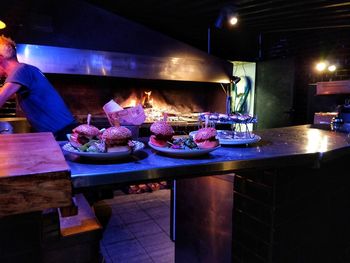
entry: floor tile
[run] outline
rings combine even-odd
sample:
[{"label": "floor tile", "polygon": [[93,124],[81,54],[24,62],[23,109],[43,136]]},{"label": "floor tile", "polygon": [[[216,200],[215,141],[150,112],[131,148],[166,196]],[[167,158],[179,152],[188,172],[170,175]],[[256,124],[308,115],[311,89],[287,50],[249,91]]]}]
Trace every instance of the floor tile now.
[{"label": "floor tile", "polygon": [[138,240],[148,253],[151,253],[159,250],[163,250],[169,248],[169,247],[172,248],[174,247],[174,243],[172,242],[167,234],[163,233],[160,233],[152,235],[146,236],[145,236],[138,238]]},{"label": "floor tile", "polygon": [[128,224],[140,222],[149,220],[151,219],[149,215],[142,210],[140,209],[133,209],[125,211],[119,215],[122,220],[125,223],[123,224]]},{"label": "floor tile", "polygon": [[140,205],[138,206],[145,210],[155,207],[164,206],[164,203],[158,199],[151,199],[149,200],[144,200],[140,201],[136,204]]},{"label": "floor tile", "polygon": [[131,210],[135,210],[139,209],[139,206],[133,201],[129,202],[121,203],[115,203],[111,204],[112,209],[116,214],[120,214],[124,212],[130,211]]},{"label": "floor tile", "polygon": [[113,262],[137,262],[135,261],[131,261],[135,258],[136,259],[138,258],[141,263],[143,258],[148,259],[149,257],[145,250],[140,244],[137,240],[126,240],[128,241],[123,241],[115,244],[111,244],[106,246],[109,255]]},{"label": "floor tile", "polygon": [[116,191],[113,199],[105,200],[99,202],[94,206],[96,213],[99,213],[104,223],[104,228],[103,237],[101,241],[101,253],[104,257],[104,263],[174,263],[174,243],[169,239],[170,227],[170,189],[163,190],[155,191],[150,193],[134,194],[126,194]]},{"label": "floor tile", "polygon": [[168,248],[160,250],[154,251],[153,252],[149,254],[153,261],[157,263],[170,263],[174,262],[174,249],[170,247],[168,247]]},{"label": "floor tile", "polygon": [[145,211],[148,215],[154,219],[161,217],[169,216],[170,210],[169,212],[170,208],[169,207],[161,203],[159,206],[156,206],[148,208]]},{"label": "floor tile", "polygon": [[107,227],[117,226],[121,226],[124,225],[124,222],[119,214],[115,214],[109,218],[107,223],[106,226]]},{"label": "floor tile", "polygon": [[104,246],[118,242],[122,241],[135,239],[135,237],[132,232],[128,229],[120,226],[115,226],[111,227],[108,227],[104,230],[102,239],[101,240],[101,241]]},{"label": "floor tile", "polygon": [[138,222],[127,225],[128,230],[135,235],[136,238],[142,237],[143,236],[155,234],[162,232],[162,229],[152,220],[146,220],[148,221]]},{"label": "floor tile", "polygon": [[155,263],[150,256],[147,255],[145,256],[132,257],[126,258],[114,258],[111,263]]},{"label": "floor tile", "polygon": [[163,217],[154,218],[154,220],[160,227],[163,231],[169,235],[170,233],[170,217],[168,216],[161,216]]}]

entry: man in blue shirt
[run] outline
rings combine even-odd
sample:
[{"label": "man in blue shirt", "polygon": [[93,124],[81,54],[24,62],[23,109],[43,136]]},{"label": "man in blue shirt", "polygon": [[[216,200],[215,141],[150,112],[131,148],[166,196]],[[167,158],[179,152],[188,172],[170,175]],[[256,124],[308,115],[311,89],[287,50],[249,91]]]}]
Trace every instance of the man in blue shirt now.
[{"label": "man in blue shirt", "polygon": [[59,94],[39,69],[31,65],[18,62],[17,57],[15,42],[9,38],[0,35],[0,77],[6,77],[4,84],[0,90],[0,108],[11,97],[16,94],[19,105],[25,114],[27,119],[34,131],[39,132],[52,132],[55,136],[57,140],[65,140],[65,134],[70,133],[72,129],[78,125],[78,124],[65,103]]}]

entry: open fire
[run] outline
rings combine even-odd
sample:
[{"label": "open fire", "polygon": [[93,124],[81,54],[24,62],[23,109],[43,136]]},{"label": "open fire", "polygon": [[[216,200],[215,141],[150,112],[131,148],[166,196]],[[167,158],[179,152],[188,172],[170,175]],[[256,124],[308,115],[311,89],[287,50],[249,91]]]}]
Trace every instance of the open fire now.
[{"label": "open fire", "polygon": [[146,122],[152,122],[163,119],[165,114],[168,116],[167,120],[174,122],[197,122],[198,120],[199,112],[194,112],[194,109],[198,110],[199,108],[194,105],[187,105],[179,103],[175,105],[171,103],[171,98],[165,98],[159,94],[155,92],[149,91],[144,91],[142,96],[137,96],[136,92],[132,92],[130,96],[119,104],[124,108],[133,107],[137,105],[142,104],[146,115]]}]

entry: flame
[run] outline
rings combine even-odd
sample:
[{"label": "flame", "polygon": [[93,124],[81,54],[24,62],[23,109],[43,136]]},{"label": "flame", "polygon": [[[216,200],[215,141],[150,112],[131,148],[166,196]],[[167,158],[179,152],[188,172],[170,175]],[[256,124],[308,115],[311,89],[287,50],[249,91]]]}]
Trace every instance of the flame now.
[{"label": "flame", "polygon": [[133,107],[139,104],[142,104],[146,115],[146,122],[152,122],[158,120],[162,120],[165,112],[170,116],[181,116],[185,114],[189,114],[193,112],[191,108],[185,105],[178,104],[178,103],[171,105],[167,103],[165,99],[161,96],[151,96],[153,91],[145,91],[141,99],[133,92],[127,99],[120,104],[123,108],[128,107]]},{"label": "flame", "polygon": [[124,108],[130,107],[134,107],[139,104],[139,100],[140,101],[138,97],[137,97],[135,93],[132,93],[126,100],[121,103],[121,106]]}]

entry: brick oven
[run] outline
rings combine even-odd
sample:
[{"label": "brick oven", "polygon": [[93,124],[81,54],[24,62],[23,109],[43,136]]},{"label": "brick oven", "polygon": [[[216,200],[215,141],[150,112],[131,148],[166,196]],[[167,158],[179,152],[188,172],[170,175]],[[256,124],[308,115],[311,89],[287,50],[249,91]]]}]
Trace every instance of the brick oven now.
[{"label": "brick oven", "polygon": [[139,131],[147,133],[147,130],[152,122],[161,118],[163,113],[167,113],[169,122],[171,121],[175,131],[190,131],[198,127],[198,115],[202,112],[225,112],[225,108],[226,94],[222,88],[222,84],[216,83],[181,81],[154,80],[132,79],[113,77],[107,77],[74,75],[48,74],[47,76],[63,97],[75,116],[81,122],[86,122],[87,114],[92,114],[92,123],[100,128],[108,127],[109,125],[107,118],[102,108],[104,104],[113,99],[124,108],[130,107],[139,104],[143,104],[146,115],[146,120]]}]

